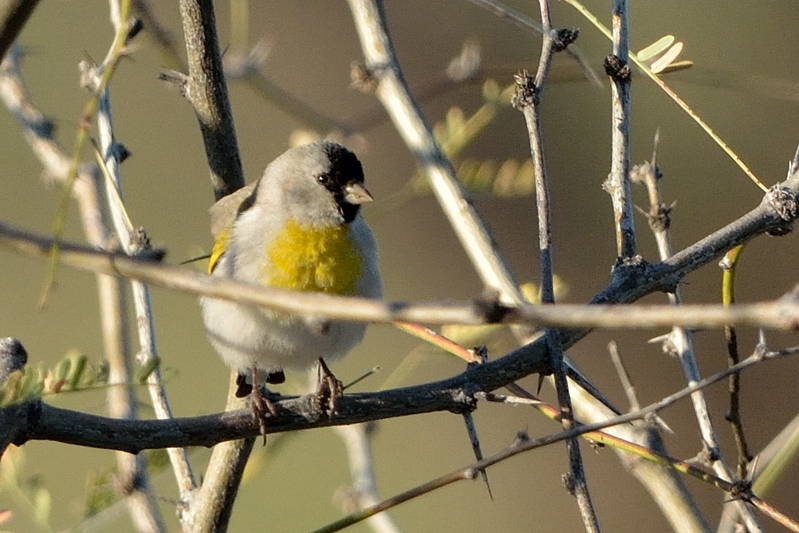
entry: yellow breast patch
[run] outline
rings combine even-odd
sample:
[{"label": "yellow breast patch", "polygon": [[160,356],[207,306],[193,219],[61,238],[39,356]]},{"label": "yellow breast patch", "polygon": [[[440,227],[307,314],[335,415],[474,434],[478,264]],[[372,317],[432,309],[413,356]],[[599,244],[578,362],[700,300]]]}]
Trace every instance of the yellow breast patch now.
[{"label": "yellow breast patch", "polygon": [[290,220],[284,229],[267,247],[266,252],[268,260],[264,268],[263,278],[266,285],[288,289],[345,295],[354,293],[356,283],[361,273],[362,257],[351,242],[348,225],[323,228],[300,225]]}]

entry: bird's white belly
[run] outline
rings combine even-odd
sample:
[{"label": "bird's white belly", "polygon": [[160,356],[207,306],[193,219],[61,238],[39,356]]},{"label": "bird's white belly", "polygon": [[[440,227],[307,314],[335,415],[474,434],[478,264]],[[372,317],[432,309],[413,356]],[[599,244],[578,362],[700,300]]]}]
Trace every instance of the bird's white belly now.
[{"label": "bird's white belly", "polygon": [[[211,342],[228,365],[239,370],[251,369],[254,365],[263,370],[269,372],[285,368],[300,369],[309,367],[319,359],[334,360],[344,355],[362,340],[366,324],[326,321],[280,314],[221,300],[202,298],[201,302],[205,322]],[[235,339],[225,332],[236,331]]]}]

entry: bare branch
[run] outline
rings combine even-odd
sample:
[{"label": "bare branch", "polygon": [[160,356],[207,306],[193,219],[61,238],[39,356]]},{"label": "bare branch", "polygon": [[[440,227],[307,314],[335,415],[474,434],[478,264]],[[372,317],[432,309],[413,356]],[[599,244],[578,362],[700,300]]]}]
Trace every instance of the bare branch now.
[{"label": "bare branch", "polygon": [[[539,0],[541,14],[543,43],[535,80],[525,70],[516,76],[516,93],[512,102],[524,115],[528,133],[531,155],[535,172],[535,186],[538,221],[539,260],[541,283],[541,304],[554,304],[554,291],[551,225],[551,205],[549,191],[549,181],[545,162],[540,111],[541,97],[555,52],[569,45],[556,42],[557,32],[552,28],[548,0]],[[599,532],[600,528],[591,500],[578,441],[577,437],[566,440],[570,468],[567,485],[569,490],[576,497],[586,531]],[[557,393],[562,427],[567,430],[574,426],[574,413],[568,384],[563,350],[557,330],[548,329],[545,335],[554,373],[555,388]]]},{"label": "bare branch", "polygon": [[[45,173],[59,180],[67,180],[70,173],[71,162],[54,139],[54,127],[33,104],[21,74],[19,49],[15,49],[9,54],[0,71],[0,90],[4,103],[15,115],[30,146],[45,168]],[[97,282],[104,350],[110,365],[109,382],[126,383],[131,382],[127,339],[123,326],[128,321],[121,317],[126,313],[120,279],[98,273]],[[118,453],[117,460],[118,468],[117,487],[129,509],[135,525],[139,531],[166,531],[165,527],[147,477],[145,457]],[[99,198],[105,188],[95,178],[93,166],[83,165],[77,169],[78,175],[72,193],[79,203],[84,231],[89,241],[99,247],[107,246],[110,234],[107,212],[103,209]],[[137,402],[132,389],[125,386],[111,387],[108,392],[110,416],[135,419]],[[112,18],[116,20],[116,33],[128,33],[127,21],[120,20],[118,6],[111,1]],[[115,60],[113,44],[107,56],[105,67]],[[102,128],[110,124],[101,117],[97,125]],[[96,87],[103,86],[98,76],[93,79]],[[108,102],[100,102],[101,109]]]},{"label": "bare branch", "polygon": [[[260,428],[248,409],[187,419],[128,421],[108,418],[57,408],[37,400],[9,406],[0,410],[0,443],[14,442],[19,445],[31,439],[50,439],[78,445],[125,450],[135,453],[144,448],[195,445],[214,445],[216,441],[259,435]],[[352,423],[440,410],[459,412],[471,410],[475,399],[456,387],[467,386],[474,392],[475,384],[488,377],[481,371],[490,364],[475,366],[462,375],[431,384],[376,393],[350,394],[341,399],[339,415],[331,419],[314,404],[313,395],[276,402],[277,414],[266,427],[270,433]],[[626,422],[642,419],[711,384],[722,380],[731,374],[765,361],[799,354],[799,346],[771,352],[759,350],[738,365],[715,374],[634,413],[611,418],[599,423],[580,425],[566,431],[538,439],[524,447],[530,449],[592,432],[593,439],[603,439],[596,431],[607,428],[624,428]],[[656,452],[648,454],[662,464],[671,465],[758,505],[763,503],[744,487],[711,476],[703,470],[684,462],[675,460]],[[478,471],[508,457],[502,452],[476,464],[469,478],[473,477]],[[779,520],[783,516],[766,508],[770,516]],[[363,516],[368,516],[376,509],[363,510]],[[437,485],[432,483],[425,486],[427,492]],[[408,500],[396,497],[391,502],[399,502]]]},{"label": "bare branch", "polygon": [[[204,142],[215,198],[219,200],[243,187],[245,183],[218,40],[213,2],[209,0],[179,0],[188,60],[188,78],[183,78],[181,89],[193,107],[199,123]],[[185,526],[193,531],[225,531],[243,472],[253,444],[252,439],[245,439],[238,442],[225,444],[215,449],[208,467],[206,479],[198,494],[184,510]],[[233,396],[234,383],[231,379],[228,396],[228,409],[241,404]]]},{"label": "bare branch", "polygon": [[[111,106],[110,83],[104,86],[98,97],[97,129],[100,143],[99,164],[107,179],[105,188],[110,216],[117,239],[126,253],[133,255],[147,249],[149,245],[144,237],[133,228],[122,200],[122,180],[120,167],[122,150],[116,140]],[[161,380],[160,369],[156,363],[158,355],[154,326],[154,313],[152,307],[149,287],[140,281],[131,280],[139,346],[137,357],[141,366],[149,365],[155,368],[147,377],[148,390],[157,418],[172,418],[172,411]],[[187,500],[196,486],[186,450],[169,448],[168,453],[182,500]],[[110,51],[105,63],[96,68],[89,69],[84,73],[99,85],[99,74],[113,57]],[[117,31],[124,31],[129,24],[125,13],[117,13],[112,18],[117,23]],[[124,365],[116,365],[120,369],[127,365],[127,374],[116,377],[123,383],[133,382],[128,362]],[[123,357],[129,358],[131,354],[126,350]],[[135,410],[131,410],[131,417],[135,419]],[[145,471],[136,477],[145,478]]]},{"label": "bare branch", "polygon": [[472,205],[466,192],[458,181],[454,168],[434,138],[431,129],[425,120],[404,79],[394,52],[381,2],[377,0],[348,0],[360,40],[366,63],[361,85],[373,89],[390,116],[395,126],[409,148],[419,160],[425,171],[432,189],[478,274],[487,287],[499,291],[501,300],[509,304],[519,304],[523,300],[509,268],[502,257],[484,222]]},{"label": "bare branch", "polygon": [[611,172],[604,186],[612,200],[616,233],[618,261],[622,262],[634,259],[637,254],[629,173],[630,165],[629,146],[630,124],[630,96],[631,74],[629,63],[628,32],[628,20],[626,0],[614,0],[612,15],[613,54],[605,59],[605,68],[612,81],[612,155]]},{"label": "bare branch", "polygon": [[[799,175],[795,175],[775,188],[759,206],[737,220],[656,265],[628,270],[625,276],[616,278],[590,301],[594,305],[508,306],[482,300],[464,305],[447,303],[415,304],[404,302],[383,303],[372,300],[288,291],[210,277],[195,271],[161,264],[153,260],[161,257],[158,252],[135,258],[118,253],[103,252],[86,246],[65,242],[61,246],[59,260],[76,268],[136,279],[164,287],[225,299],[230,299],[301,315],[312,307],[315,315],[333,319],[387,323],[397,321],[451,324],[509,323],[576,328],[597,327],[620,328],[669,326],[700,327],[719,327],[727,324],[759,326],[792,330],[799,322],[799,312],[793,296],[766,303],[728,307],[707,305],[684,306],[677,310],[656,306],[627,307],[607,304],[630,303],[647,294],[674,287],[684,276],[715,259],[728,249],[767,231],[784,233],[798,213],[784,208],[786,202],[794,202],[799,184]],[[52,239],[15,228],[0,221],[0,245],[26,255],[46,257],[52,245]],[[566,347],[587,334],[587,330],[572,330],[561,335]],[[773,197],[780,197],[782,203],[776,205]]]},{"label": "bare branch", "polygon": [[[707,378],[641,410],[597,423],[576,426],[558,433],[531,440],[526,433],[520,433],[512,444],[494,455],[430,481],[387,499],[369,508],[361,510],[315,531],[314,533],[332,533],[405,502],[461,480],[473,479],[481,470],[504,461],[520,453],[583,435],[599,442],[606,442],[606,435],[599,429],[622,427],[623,423],[642,419],[708,385],[722,380],[731,373],[766,360],[799,354],[799,346],[775,352],[757,352],[733,369],[727,369],[711,377]],[[651,464],[666,466],[674,470],[689,474],[723,490],[732,496],[753,504],[762,512],[779,523],[794,530],[798,527],[796,523],[753,494],[747,486],[724,480],[688,462],[672,458],[657,448],[647,450],[646,456]],[[687,521],[682,523],[671,523],[680,532],[711,531],[705,522],[698,521]],[[478,398],[485,395],[478,393]]]},{"label": "bare branch", "polygon": [[[649,216],[650,220],[650,227],[655,235],[661,260],[668,259],[672,254],[669,227],[668,218],[669,214],[661,195],[659,187],[661,176],[656,160],[658,137],[656,133],[652,160],[638,172],[634,174],[638,181],[646,186],[650,200]],[[724,458],[703,391],[699,390],[690,396],[702,437],[703,450],[706,451],[716,475],[725,480],[732,481],[736,479]],[[664,350],[679,359],[686,379],[689,385],[701,379],[693,347],[693,332],[685,328],[673,327],[669,335],[665,337]],[[741,501],[730,502],[744,518],[750,531],[757,531],[759,527],[752,511]],[[670,304],[679,307],[682,303],[679,287],[675,287],[668,295]]]},{"label": "bare branch", "polygon": [[239,153],[234,124],[216,31],[216,23],[212,0],[180,0],[180,8],[187,51],[189,71],[182,90],[195,111],[203,138],[215,196],[217,200],[244,186],[245,181]]},{"label": "bare branch", "polygon": [[[254,434],[246,437],[215,444],[200,491],[182,509],[181,520],[185,530],[195,532],[226,532],[243,473],[255,441]],[[235,380],[237,373],[233,370],[230,375],[231,383],[228,389],[226,412],[231,412],[245,407],[244,400],[235,396]],[[244,409],[248,422],[253,422],[252,410]]]},{"label": "bare branch", "polygon": [[[521,13],[495,0],[469,0],[470,2],[487,10],[497,16],[506,19],[520,28],[542,35],[542,28],[533,20]],[[594,87],[601,88],[603,87],[602,81],[585,58],[581,51],[574,46],[566,48],[566,53],[572,57],[579,65],[581,70],[581,77],[585,77]]]},{"label": "bare branch", "polygon": [[4,2],[0,8],[0,63],[23,28],[40,0],[9,0]]},{"label": "bare branch", "polygon": [[[336,432],[344,442],[347,450],[350,472],[352,479],[351,485],[344,490],[344,495],[335,499],[342,500],[342,506],[346,512],[353,508],[362,509],[373,506],[381,500],[378,493],[371,440],[376,424],[372,423],[336,426]],[[368,524],[375,533],[400,533],[400,529],[386,511],[368,518]]]},{"label": "bare branch", "polygon": [[[163,420],[121,420],[55,407],[38,399],[0,408],[0,441],[21,445],[30,440],[50,440],[88,447],[119,450],[135,453],[145,449],[191,446],[212,446],[220,442],[260,435],[260,428],[249,408],[198,417]],[[461,413],[474,410],[477,392],[489,392],[519,379],[510,368],[497,362],[469,366],[465,372],[449,378],[421,385],[368,393],[349,393],[340,398],[337,413],[332,417],[315,402],[313,394],[300,397],[287,397],[274,402],[276,416],[268,418],[267,434],[365,422],[415,414],[443,411]],[[611,417],[599,423],[583,424],[581,432],[568,431],[565,438],[638,420],[667,407],[699,390],[759,363],[799,354],[799,346],[776,351],[758,351],[737,365],[694,383],[675,393],[632,413]],[[546,362],[542,361],[534,372],[541,372]]]},{"label": "bare branch", "polygon": [[[39,400],[3,407],[0,412],[5,425],[0,430],[0,442],[6,440],[20,446],[29,440],[51,440],[75,445],[137,453],[145,449],[194,446],[210,447],[222,442],[259,436],[260,429],[249,408],[198,417],[157,420],[130,420],[116,419],[55,407]],[[336,415],[331,418],[315,403],[313,394],[273,402],[277,415],[269,418],[266,430],[268,434],[357,423],[422,413],[445,411],[460,413],[474,408],[474,400],[464,392],[464,387],[474,378],[480,380],[484,372],[468,372],[456,377],[428,384],[374,393],[348,393],[339,400]]]}]

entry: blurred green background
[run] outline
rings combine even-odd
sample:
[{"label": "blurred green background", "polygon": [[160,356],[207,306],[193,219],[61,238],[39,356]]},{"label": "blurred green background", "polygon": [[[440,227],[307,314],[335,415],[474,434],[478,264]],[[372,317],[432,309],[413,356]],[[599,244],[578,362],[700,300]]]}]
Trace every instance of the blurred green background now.
[{"label": "blurred green background", "polygon": [[[783,179],[799,138],[799,45],[794,37],[799,18],[795,0],[768,0],[758,4],[718,1],[630,2],[632,49],[639,49],[670,33],[687,45],[682,57],[697,63],[692,70],[665,78],[768,185]],[[190,106],[157,76],[168,67],[153,42],[146,33],[135,40],[131,59],[123,61],[111,84],[118,139],[134,154],[123,166],[124,192],[130,216],[174,264],[211,249],[207,211],[213,199],[199,131]],[[607,283],[615,252],[610,200],[600,187],[609,170],[610,92],[571,78],[571,61],[559,56],[544,95],[545,144],[552,187],[555,270],[570,288],[565,301],[584,302]],[[387,300],[473,299],[483,287],[432,197],[425,194],[400,205],[380,204],[402,189],[415,171],[415,162],[387,119],[348,141],[361,158],[375,203],[364,211],[379,240]],[[688,245],[754,207],[763,195],[710,139],[654,85],[637,75],[633,83],[632,153],[635,164],[651,157],[653,133],[660,127],[659,162],[665,201],[677,201],[672,233],[675,250]],[[271,49],[265,72],[274,83],[329,116],[348,121],[378,108],[375,98],[349,88],[350,63],[362,57],[346,3],[304,0],[295,2],[251,2],[249,43],[264,40]],[[489,470],[494,502],[481,483],[460,483],[390,511],[404,531],[575,531],[581,528],[577,507],[560,483],[567,466],[564,446],[554,446],[511,459]],[[230,530],[307,531],[337,518],[341,512],[331,495],[348,482],[344,447],[331,430],[317,430],[289,436],[276,451],[256,449],[253,473],[240,490]],[[504,87],[518,68],[536,68],[540,39],[464,1],[393,0],[385,6],[400,63],[411,86],[420,87],[439,77],[467,37],[480,42],[484,67],[497,69],[497,81]],[[86,273],[59,268],[58,287],[44,312],[36,305],[46,277],[46,263],[0,250],[0,335],[21,338],[33,363],[53,364],[74,348],[96,359],[102,357],[94,277]],[[78,117],[88,96],[78,85],[78,61],[103,58],[112,38],[106,1],[54,0],[41,3],[20,38],[25,49],[24,74],[38,107],[57,122],[61,143],[71,151]],[[205,339],[195,297],[153,289],[157,338],[163,363],[172,376],[166,386],[176,415],[185,417],[222,410],[229,373]],[[380,494],[390,496],[473,461],[462,418],[442,413],[382,422],[374,443]],[[685,386],[678,364],[644,341],[664,331],[596,332],[569,351],[572,358],[619,406],[627,406],[605,348],[615,338],[645,404]],[[38,232],[52,231],[60,189],[42,183],[41,169],[10,114],[0,111],[0,219]],[[463,362],[420,346],[417,341],[388,326],[372,326],[363,345],[333,369],[346,383],[379,363],[383,371],[357,386],[362,390],[379,388],[389,378],[393,384],[419,383],[462,371]],[[25,474],[51,490],[53,531],[65,530],[81,522],[87,479],[114,466],[113,453],[33,441],[24,447]],[[667,530],[666,523],[639,484],[623,471],[612,451],[583,448],[589,481],[601,523],[608,531]],[[241,83],[231,82],[230,91],[247,180],[257,179],[265,165],[288,147],[291,133],[306,126]],[[795,381],[799,361],[790,358],[757,367],[743,375],[743,417],[753,449],[759,451],[796,412]],[[482,194],[475,198],[521,283],[538,279],[535,203],[533,197],[497,198]],[[779,297],[795,284],[796,236],[759,238],[747,248],[739,271],[738,300],[744,302]],[[538,437],[558,427],[531,410],[481,404],[475,416],[486,455],[508,446],[520,429]],[[507,106],[461,157],[498,160],[530,157],[522,115]],[[672,456],[693,457],[700,449],[699,433],[688,401],[661,413],[677,434],[664,437]],[[580,27],[577,44],[597,69],[611,45],[568,5],[552,2],[554,25]],[[429,122],[439,122],[454,105],[469,115],[483,102],[479,84],[467,84],[422,102]],[[689,276],[682,288],[686,302],[720,302],[720,270],[711,265]],[[695,336],[699,366],[705,376],[725,366],[724,338],[720,331],[703,331]],[[788,514],[799,518],[797,466],[793,465],[767,499]],[[735,460],[729,431],[723,419],[727,404],[724,384],[706,391],[729,459]],[[0,507],[15,510],[15,518],[2,527],[16,531],[37,531],[19,497],[3,491]],[[174,531],[175,485],[167,471],[153,476],[164,514]],[[712,524],[717,521],[725,494],[688,480]],[[104,393],[81,393],[52,399],[58,405],[103,413]],[[157,16],[182,44],[177,3],[152,2]],[[230,2],[215,2],[223,49],[231,45]],[[643,218],[638,216],[641,255],[656,262],[656,250]],[[132,531],[123,507],[97,530]],[[587,0],[586,5],[609,24],[610,2]],[[68,238],[82,239],[75,207],[70,208]],[[538,19],[537,2],[508,1],[510,5]],[[754,331],[741,331],[741,353],[748,354],[756,343]],[[796,335],[769,334],[773,348],[796,343]],[[210,451],[192,450],[195,472],[201,473]],[[645,301],[662,304],[666,298],[655,294]],[[635,191],[638,205],[645,206],[645,194]],[[554,402],[553,391],[544,389],[544,398]],[[779,529],[764,518],[767,531]]]}]

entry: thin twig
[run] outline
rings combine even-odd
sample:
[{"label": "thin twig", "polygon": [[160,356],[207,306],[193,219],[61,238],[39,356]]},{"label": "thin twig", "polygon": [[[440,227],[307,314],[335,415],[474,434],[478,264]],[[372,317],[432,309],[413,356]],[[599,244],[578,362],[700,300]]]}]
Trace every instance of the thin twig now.
[{"label": "thin twig", "polygon": [[[45,175],[61,183],[67,181],[70,171],[71,161],[55,138],[55,125],[34,104],[22,76],[20,64],[22,54],[18,46],[14,46],[0,66],[0,97],[6,107],[16,119],[29,146],[45,170]],[[91,163],[78,166],[76,179],[72,191],[73,198],[77,201],[83,229],[89,242],[100,249],[106,246],[108,234],[103,218],[97,182],[95,178],[96,168]]]},{"label": "thin twig", "polygon": [[[524,433],[520,433],[515,441],[505,449],[490,457],[430,481],[387,499],[367,509],[361,510],[313,532],[316,533],[333,533],[395,506],[461,480],[473,479],[479,471],[506,460],[523,452],[566,440],[581,435],[585,435],[598,442],[605,442],[604,434],[597,430],[627,421],[645,418],[677,400],[690,395],[701,387],[724,379],[729,373],[729,369],[687,388],[638,412],[620,416],[602,423],[577,426],[559,433],[536,439],[531,439]],[[684,472],[713,485],[742,500],[753,504],[762,512],[779,523],[793,530],[798,530],[799,525],[756,496],[747,488],[715,476],[687,462],[675,459],[655,450],[647,450],[646,457],[654,463]],[[780,352],[756,353],[746,360],[747,366],[761,362],[767,359],[798,353],[799,348],[792,348]],[[678,531],[710,531],[706,524],[698,523],[673,524]],[[742,367],[733,370],[740,371]]]},{"label": "thin twig", "polygon": [[[516,76],[517,91],[513,101],[515,107],[522,111],[527,126],[531,155],[535,172],[540,274],[541,280],[541,304],[554,304],[554,291],[551,224],[551,204],[549,196],[549,183],[544,156],[540,107],[541,97],[555,52],[559,49],[565,49],[571,42],[555,42],[561,35],[552,28],[548,0],[539,0],[543,41],[537,72],[534,79],[525,71]],[[586,531],[599,532],[600,528],[591,500],[579,446],[579,438],[567,439],[567,449],[569,460],[568,488],[576,497]],[[549,328],[545,333],[554,372],[554,378],[563,429],[567,430],[574,426],[574,415],[564,363],[564,356],[557,330]],[[577,35],[572,33],[570,41]]]},{"label": "thin twig", "polygon": [[418,324],[403,322],[395,322],[395,326],[401,330],[423,340],[428,343],[463,359],[468,363],[479,363],[483,362],[481,357],[472,349],[467,349],[451,339],[437,332]]},{"label": "thin twig", "polygon": [[[732,374],[729,379],[728,385],[729,399],[729,409],[725,417],[729,421],[738,452],[737,475],[739,479],[746,479],[747,475],[748,464],[752,459],[745,433],[740,408],[740,397],[741,391],[739,374]],[[741,245],[728,252],[719,263],[723,270],[722,293],[722,299],[723,305],[732,305],[735,301],[735,280],[737,264],[741,253],[745,245]],[[725,326],[724,333],[727,350],[728,366],[732,366],[738,363],[740,358],[738,349],[737,330],[732,326]]]},{"label": "thin twig", "polygon": [[[752,487],[756,492],[764,494],[784,472],[784,465],[795,457],[797,448],[796,443],[799,439],[799,417],[795,418],[762,450],[756,456],[756,461],[752,461],[749,445],[746,439],[740,411],[740,374],[736,373],[729,377],[728,389],[730,398],[730,409],[726,416],[731,425],[733,435],[738,451],[738,478],[752,480]],[[735,301],[735,290],[736,270],[744,245],[740,245],[727,253],[719,263],[723,271],[722,278],[722,301],[724,305],[732,305]],[[736,328],[727,325],[724,329],[728,355],[728,365],[736,365],[739,358]],[[717,532],[726,533],[734,531],[738,528],[740,520],[737,514],[723,513]],[[795,173],[799,167],[799,146],[788,166],[788,175]]]},{"label": "thin twig", "polygon": [[610,341],[608,344],[608,350],[617,373],[619,377],[630,405],[630,410],[634,411],[640,409],[640,404],[637,397],[636,391],[621,357],[618,351],[618,347],[615,341]]},{"label": "thin twig", "polygon": [[[63,184],[57,213],[53,227],[54,240],[50,256],[50,262],[48,276],[39,304],[42,308],[47,303],[51,291],[55,285],[59,243],[64,231],[70,199],[72,195],[72,190],[80,178],[80,160],[84,148],[90,137],[89,132],[92,121],[95,117],[99,103],[99,95],[110,80],[120,61],[127,53],[127,47],[130,40],[134,38],[140,29],[139,25],[129,26],[117,28],[112,45],[104,62],[104,68],[100,74],[98,79],[94,81],[92,94],[84,107],[81,115],[78,120],[77,128],[72,155]],[[128,0],[123,0],[123,5],[128,6]],[[113,1],[111,11],[115,10]]]},{"label": "thin twig", "polygon": [[641,420],[660,411],[693,394],[698,390],[704,389],[727,378],[734,373],[740,372],[766,361],[770,361],[792,356],[799,355],[799,345],[775,351],[767,351],[763,349],[759,349],[735,366],[724,369],[717,373],[693,383],[674,393],[633,412],[610,418],[602,422],[580,425],[581,429],[589,431],[598,431],[603,429],[621,427],[625,424],[637,420]]},{"label": "thin twig", "polygon": [[[110,98],[110,83],[102,88],[98,102],[97,126],[100,143],[102,171],[107,174],[106,188],[109,210],[118,240],[125,252],[132,255],[142,252],[148,244],[137,234],[131,225],[122,200],[122,184],[120,168],[120,145],[116,142]],[[138,358],[141,365],[149,365],[158,360],[157,344],[155,339],[154,320],[149,287],[140,281],[132,280],[131,284],[139,344]],[[167,450],[177,483],[181,501],[188,501],[196,485],[186,450],[171,448]],[[147,378],[148,390],[156,417],[164,419],[172,418],[172,411],[161,380],[160,369],[157,365]],[[116,16],[117,31],[126,31],[129,24],[126,11],[120,11]],[[95,83],[99,82],[99,75],[113,57],[111,50],[105,62],[92,70],[95,75]],[[128,383],[133,381],[130,375],[123,380]]]},{"label": "thin twig", "polygon": [[[341,500],[342,506],[346,512],[354,508],[361,509],[370,507],[381,501],[378,492],[371,441],[371,436],[374,429],[374,423],[370,424],[358,424],[336,427],[336,432],[342,440],[346,446],[352,483],[336,499]],[[400,529],[388,513],[384,512],[368,518],[367,523],[375,533],[400,533]]]},{"label": "thin twig", "polygon": [[[472,412],[466,412],[462,415],[463,417],[470,443],[476,460],[479,461],[484,458],[477,429]],[[488,492],[489,498],[493,501],[493,495],[486,470],[481,470],[480,475],[483,480]]]},{"label": "thin twig", "polygon": [[[689,328],[718,328],[728,324],[786,330],[794,330],[799,324],[799,301],[793,292],[777,300],[731,306],[708,304],[685,305],[678,309],[661,305],[625,305],[668,286],[714,258],[713,244],[705,240],[673,256],[640,277],[628,279],[629,284],[611,284],[592,299],[593,304],[574,304],[502,306],[486,305],[486,301],[412,303],[403,301],[385,302],[367,299],[290,291],[215,277],[186,268],[157,263],[158,252],[136,258],[117,252],[106,252],[81,244],[63,241],[59,258],[64,264],[84,270],[139,280],[146,283],[192,294],[236,301],[303,316],[312,308],[314,316],[340,320],[379,323],[406,322],[473,325],[500,323],[547,327],[562,327],[571,331],[561,331],[561,339],[569,338],[568,346],[589,332],[583,328],[633,329],[678,326]],[[0,245],[23,255],[46,258],[53,241],[49,237],[16,228],[0,221]],[[763,221],[752,225],[750,219],[742,229],[736,222],[733,236],[725,229],[712,236],[726,242],[730,239],[740,242],[761,231]],[[725,247],[719,243],[719,251]]]},{"label": "thin twig", "polygon": [[[665,260],[672,256],[670,237],[670,211],[663,202],[659,187],[659,180],[662,176],[657,166],[657,150],[658,136],[656,134],[652,160],[634,175],[647,187],[650,203],[649,213],[650,227],[656,238],[661,260]],[[731,481],[736,479],[724,458],[703,391],[699,390],[691,396],[692,402],[702,438],[702,446],[711,462],[712,468],[720,478]],[[689,385],[701,379],[693,348],[693,332],[685,328],[673,327],[664,344],[664,351],[678,358],[681,364],[686,379]],[[759,527],[753,513],[742,501],[734,500],[730,503],[744,516],[749,531],[758,531]],[[670,304],[679,308],[682,303],[679,287],[675,287],[668,295]]]},{"label": "thin twig", "polygon": [[630,128],[630,96],[631,76],[629,63],[628,24],[626,0],[613,0],[612,21],[613,53],[605,59],[605,69],[611,79],[612,95],[612,158],[610,175],[605,183],[605,188],[612,198],[615,225],[618,261],[623,262],[636,258],[637,252],[629,172],[630,164],[629,148]]},{"label": "thin twig", "polygon": [[[663,80],[642,62],[638,60],[636,55],[632,54],[629,59],[663,91],[693,120],[702,128],[705,132],[736,164],[762,191],[767,191],[768,187],[764,185],[742,160],[697,113],[693,111],[685,101],[663,82]],[[577,0],[563,0],[574,7],[608,38],[612,39],[611,32]],[[736,80],[736,86],[740,85],[740,81]]]},{"label": "thin twig", "polygon": [[[108,276],[98,275],[98,289],[101,313],[100,318],[103,337],[104,353],[109,363],[109,386],[107,392],[109,416],[133,420],[138,419],[138,404],[134,389],[131,384],[133,373],[129,359],[129,345],[127,333],[125,328],[127,312],[124,295],[123,280]],[[116,452],[117,472],[115,487],[126,497],[125,501],[138,532],[151,531],[166,532],[167,528],[162,519],[149,479],[146,457],[142,454],[133,455],[123,452]]]},{"label": "thin twig", "polygon": [[[521,28],[542,35],[542,27],[530,18],[519,12],[494,0],[467,0],[487,10],[497,16],[508,20],[512,23]],[[566,48],[566,53],[576,60],[580,68],[583,77],[587,78],[590,83],[595,87],[599,88],[603,87],[602,81],[585,58],[580,50],[573,46]]]},{"label": "thin twig", "polygon": [[[8,56],[0,73],[0,92],[7,107],[14,112],[33,151],[38,157],[49,175],[61,180],[67,179],[72,164],[54,139],[52,126],[33,104],[24,83],[19,66],[19,49],[14,49]],[[120,279],[106,275],[97,275],[97,282],[104,350],[110,364],[109,383],[127,383],[131,382],[129,368],[125,358],[127,351],[127,338],[121,325],[127,322],[122,316],[125,312]],[[166,531],[165,527],[148,479],[144,457],[122,453],[117,456],[119,476],[117,480],[138,531]],[[77,168],[77,178],[71,192],[78,201],[84,231],[90,243],[99,248],[105,248],[110,240],[106,213],[99,203],[99,193],[103,188],[95,178],[90,167],[83,165]],[[136,400],[131,387],[109,387],[109,415],[121,418],[136,418]],[[112,11],[119,21],[119,6],[111,2]],[[112,46],[106,59],[108,63],[115,61]],[[119,34],[125,28],[117,28]]]},{"label": "thin twig", "polygon": [[398,64],[389,35],[381,0],[349,0],[349,4],[362,47],[365,60],[365,70],[362,85],[373,89],[390,116],[392,121],[408,147],[419,160],[427,175],[432,189],[456,233],[462,245],[486,287],[499,291],[502,303],[517,304],[523,300],[509,268],[501,256],[485,224],[468,199],[466,192],[459,182],[454,168],[434,138],[431,130],[409,90]]},{"label": "thin twig", "polygon": [[0,7],[0,62],[1,62],[32,14],[37,5],[40,0],[6,0]]},{"label": "thin twig", "polygon": [[[101,319],[106,354],[110,367],[109,384],[116,383],[123,386],[108,388],[109,414],[122,418],[138,419],[137,398],[132,387],[133,375],[130,358],[130,347],[126,331],[127,315],[125,294],[120,279],[108,276],[98,276],[98,290],[103,311]],[[135,527],[141,532],[163,532],[167,531],[149,480],[146,457],[141,454],[133,456],[118,451],[117,463],[120,474],[118,481],[119,490],[127,496],[127,504]],[[110,101],[110,83],[105,83],[98,98],[97,126],[103,152],[107,155],[105,161],[99,156],[99,164],[104,171],[111,174],[114,183],[107,183],[104,188],[107,198],[111,193],[111,188],[119,186],[120,180],[119,165],[120,153],[115,142]],[[111,21],[116,34],[129,31],[128,4],[122,5],[118,0],[111,0],[109,4]],[[102,70],[112,65],[115,60],[115,46],[111,46],[103,63],[95,68],[84,68],[82,83],[92,82],[98,87]],[[120,227],[116,221],[118,213],[113,202],[105,218],[107,226]],[[139,282],[132,281],[131,285],[143,285]],[[92,78],[86,77],[91,72]]]}]

